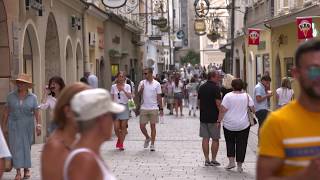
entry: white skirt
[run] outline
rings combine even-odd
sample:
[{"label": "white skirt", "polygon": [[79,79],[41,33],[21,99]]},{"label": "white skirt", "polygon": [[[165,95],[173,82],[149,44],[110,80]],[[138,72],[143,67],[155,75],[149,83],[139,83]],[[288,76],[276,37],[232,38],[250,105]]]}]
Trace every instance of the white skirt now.
[{"label": "white skirt", "polygon": [[6,141],[2,132],[1,127],[0,130],[0,158],[12,157],[11,156],[11,154],[8,148]]}]

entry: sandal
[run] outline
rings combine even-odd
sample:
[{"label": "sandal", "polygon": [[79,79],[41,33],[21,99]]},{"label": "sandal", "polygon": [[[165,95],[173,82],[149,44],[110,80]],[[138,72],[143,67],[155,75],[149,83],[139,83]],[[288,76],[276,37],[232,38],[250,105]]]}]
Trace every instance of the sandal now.
[{"label": "sandal", "polygon": [[21,173],[17,173],[14,179],[15,180],[21,180],[22,178],[21,177]]},{"label": "sandal", "polygon": [[30,179],[31,175],[30,174],[30,170],[28,169],[24,169],[24,175],[23,179]]}]

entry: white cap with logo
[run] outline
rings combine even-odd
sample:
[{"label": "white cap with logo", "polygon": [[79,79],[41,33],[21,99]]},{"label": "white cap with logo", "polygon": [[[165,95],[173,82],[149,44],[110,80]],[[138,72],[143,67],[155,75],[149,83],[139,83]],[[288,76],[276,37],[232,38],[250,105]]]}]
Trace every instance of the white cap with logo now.
[{"label": "white cap with logo", "polygon": [[74,112],[76,115],[76,121],[86,121],[91,120],[97,117],[109,112],[114,113],[120,113],[124,111],[125,107],[112,101],[110,94],[107,90],[100,88],[96,88],[98,89],[90,89],[82,91],[78,93],[72,98],[71,103],[71,108]]}]

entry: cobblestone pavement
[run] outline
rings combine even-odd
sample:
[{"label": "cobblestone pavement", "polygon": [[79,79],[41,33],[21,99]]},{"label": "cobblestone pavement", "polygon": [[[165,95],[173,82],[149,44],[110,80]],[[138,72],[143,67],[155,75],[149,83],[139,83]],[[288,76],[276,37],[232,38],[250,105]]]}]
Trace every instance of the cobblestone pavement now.
[{"label": "cobblestone pavement", "polygon": [[[256,152],[257,140],[257,127],[253,127],[250,132],[249,143],[246,156],[243,173],[239,173],[235,170],[227,171],[224,168],[228,162],[226,155],[225,141],[222,135],[220,142],[220,147],[217,159],[223,165],[220,167],[205,167],[201,146],[201,140],[198,135],[199,127],[199,119],[187,116],[181,117],[170,116],[166,115],[164,118],[164,124],[157,124],[157,130],[156,151],[152,152],[143,148],[144,138],[140,132],[138,119],[134,118],[129,121],[129,132],[125,144],[125,151],[121,152],[115,149],[115,144],[116,138],[105,143],[102,148],[102,155],[113,172],[119,180],[176,180],[180,179],[209,180],[244,180],[255,179]],[[39,165],[40,167],[40,156],[42,144],[32,146],[32,180],[40,180]],[[4,180],[10,180],[14,179],[15,171],[4,174]]]}]

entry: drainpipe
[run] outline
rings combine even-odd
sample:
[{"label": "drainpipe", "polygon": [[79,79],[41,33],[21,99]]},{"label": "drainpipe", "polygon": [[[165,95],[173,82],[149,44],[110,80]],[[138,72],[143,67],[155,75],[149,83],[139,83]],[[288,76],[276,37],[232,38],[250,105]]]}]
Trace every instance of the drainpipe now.
[{"label": "drainpipe", "polygon": [[84,72],[90,72],[89,53],[89,39],[88,35],[87,20],[88,22],[87,12],[89,8],[89,5],[87,4],[84,10],[82,19],[83,25],[83,54],[84,68]]}]

